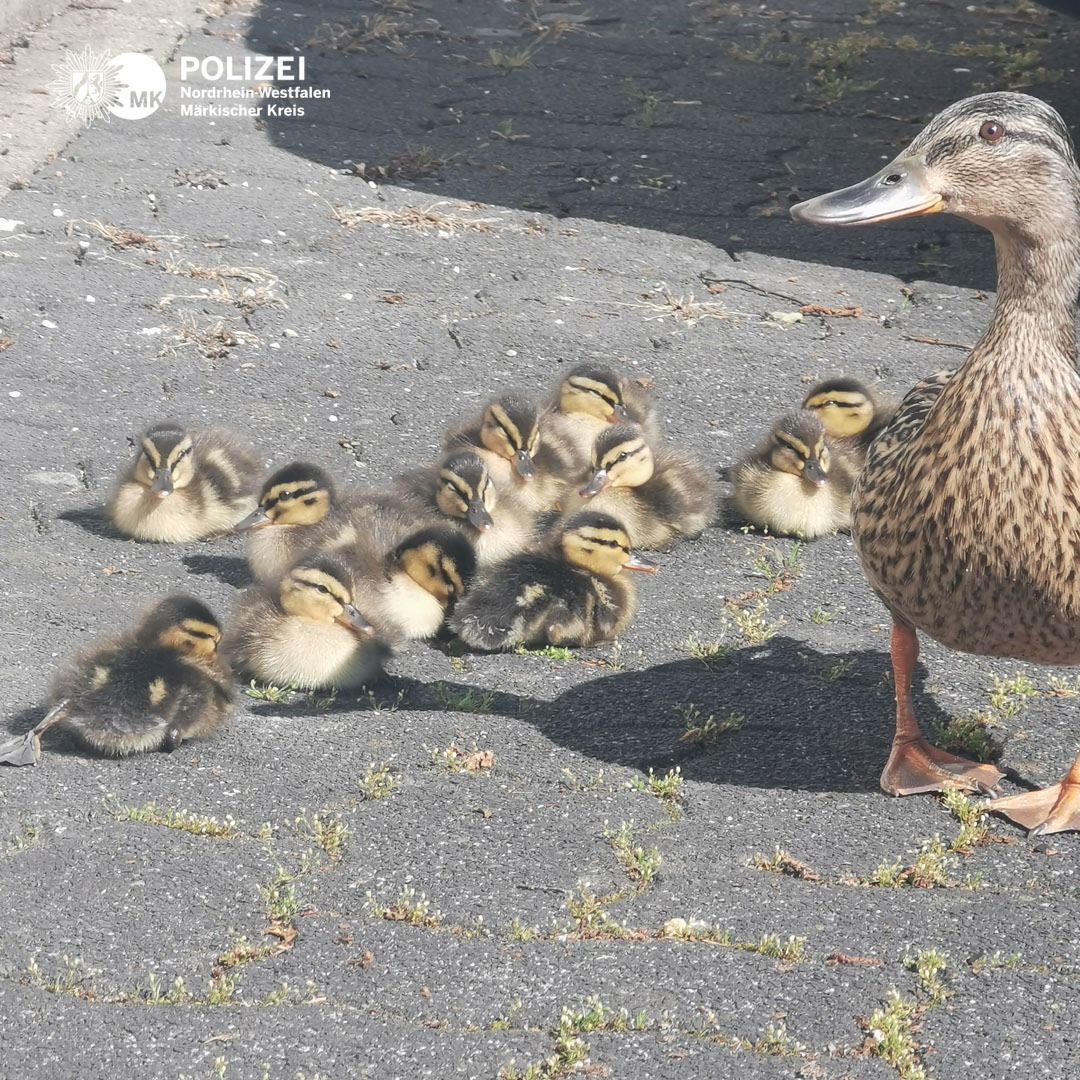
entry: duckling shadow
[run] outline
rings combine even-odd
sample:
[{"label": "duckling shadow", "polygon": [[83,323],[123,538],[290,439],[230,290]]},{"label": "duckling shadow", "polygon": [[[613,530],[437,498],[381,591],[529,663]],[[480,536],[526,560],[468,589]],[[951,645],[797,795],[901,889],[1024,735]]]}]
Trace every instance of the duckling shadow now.
[{"label": "duckling shadow", "polygon": [[[895,710],[887,653],[876,650],[834,653],[820,651],[802,641],[779,636],[758,647],[739,649],[720,661],[679,660],[638,671],[612,673],[577,684],[551,700],[441,680],[426,682],[390,675],[367,691],[320,700],[317,695],[296,695],[286,703],[261,702],[250,707],[253,713],[292,717],[323,713],[450,710],[495,713],[527,722],[554,743],[611,765],[661,773],[678,766],[686,779],[726,785],[789,790],[866,792],[879,790],[879,776],[890,751]],[[913,704],[928,737],[950,717],[924,693],[925,671],[919,664],[913,678]]]},{"label": "duckling shadow", "polygon": [[115,528],[109,520],[103,507],[97,506],[72,508],[60,512],[56,515],[59,520],[73,523],[94,536],[111,539],[126,539]]},{"label": "duckling shadow", "polygon": [[191,574],[210,576],[225,584],[238,588],[244,588],[252,583],[252,578],[245,559],[238,556],[192,554],[183,557],[182,561]]}]

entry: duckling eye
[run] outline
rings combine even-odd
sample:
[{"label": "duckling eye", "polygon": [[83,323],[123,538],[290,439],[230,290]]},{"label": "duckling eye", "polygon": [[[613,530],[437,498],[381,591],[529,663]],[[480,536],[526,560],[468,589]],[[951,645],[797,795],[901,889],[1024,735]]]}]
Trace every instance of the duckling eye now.
[{"label": "duckling eye", "polygon": [[328,587],[323,584],[317,584],[316,587],[317,591],[322,594],[329,594],[330,591]]},{"label": "duckling eye", "polygon": [[278,501],[288,501],[294,498],[294,494],[291,490],[287,490],[279,493],[278,497]]},{"label": "duckling eye", "polygon": [[979,135],[985,142],[993,144],[1000,140],[1004,133],[1004,128],[1001,123],[994,121],[987,121],[982,124],[979,131]]}]

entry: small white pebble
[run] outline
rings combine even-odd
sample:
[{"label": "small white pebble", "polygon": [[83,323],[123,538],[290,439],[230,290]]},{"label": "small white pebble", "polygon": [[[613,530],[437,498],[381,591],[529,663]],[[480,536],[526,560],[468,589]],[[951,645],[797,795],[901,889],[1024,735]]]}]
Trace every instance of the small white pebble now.
[{"label": "small white pebble", "polygon": [[339,418],[337,415],[332,414],[328,416],[328,421],[333,422],[338,422]]},{"label": "small white pebble", "polygon": [[21,392],[16,390],[9,392],[9,397],[13,398],[17,398],[21,397]]},{"label": "small white pebble", "polygon": [[264,245],[268,245],[268,246],[273,244],[272,240],[268,238],[264,238],[259,242]]},{"label": "small white pebble", "polygon": [[291,328],[287,328],[282,331],[282,336],[289,338],[295,338],[299,337],[299,333],[295,330]]},{"label": "small white pebble", "polygon": [[350,300],[354,299],[354,294],[350,293],[344,293],[341,298],[345,300]]},{"label": "small white pebble", "polygon": [[57,217],[64,216],[64,211],[59,208],[54,208],[52,211],[52,216]]},{"label": "small white pebble", "polygon": [[508,349],[506,352],[506,356],[511,357],[516,357],[518,354],[516,349]]},{"label": "small white pebble", "polygon": [[162,334],[164,328],[160,327],[146,327],[139,330],[139,334],[145,336],[156,336]]},{"label": "small white pebble", "polygon": [[47,320],[42,320],[41,325],[46,328],[51,329],[56,329],[58,325],[54,322],[46,319]]},{"label": "small white pebble", "polygon": [[278,349],[282,348],[279,342],[271,342],[267,344],[269,348]]},{"label": "small white pebble", "polygon": [[84,297],[85,302],[90,303],[96,303],[96,299],[93,295],[88,295]]}]

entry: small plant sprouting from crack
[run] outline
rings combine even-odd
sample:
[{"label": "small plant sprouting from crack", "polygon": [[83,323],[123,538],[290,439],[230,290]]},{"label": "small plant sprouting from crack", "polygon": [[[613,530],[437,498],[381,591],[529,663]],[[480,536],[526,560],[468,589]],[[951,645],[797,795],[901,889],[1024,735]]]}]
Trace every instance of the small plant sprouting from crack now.
[{"label": "small plant sprouting from crack", "polygon": [[634,824],[631,820],[621,822],[617,828],[610,828],[605,821],[604,837],[610,842],[616,858],[639,893],[648,888],[658,876],[662,858],[656,845],[646,848],[635,842],[634,831]]},{"label": "small plant sprouting from crack", "polygon": [[495,758],[492,750],[480,749],[474,742],[471,749],[464,747],[453,741],[448,747],[442,749],[425,747],[430,754],[433,763],[448,773],[484,773],[495,765]]},{"label": "small plant sprouting from crack", "polygon": [[795,542],[786,554],[762,544],[752,561],[753,569],[756,574],[766,579],[766,594],[773,594],[791,589],[803,572],[804,565],[801,559],[801,543]]},{"label": "small plant sprouting from crack", "polygon": [[683,796],[683,779],[680,767],[676,766],[661,776],[657,776],[650,766],[647,779],[637,777],[630,783],[634,789],[651,795],[660,800],[669,816],[674,820],[678,820],[681,816],[679,804]]},{"label": "small plant sprouting from crack", "polygon": [[943,982],[942,975],[946,970],[948,965],[947,958],[936,949],[927,949],[913,955],[909,953],[903,958],[904,967],[915,974],[928,1006],[935,1006],[942,1003],[954,993]]},{"label": "small plant sprouting from crack", "polygon": [[673,708],[682,715],[685,722],[685,729],[679,740],[707,746],[712,744],[725,733],[739,731],[745,724],[745,715],[733,712],[726,717],[718,719],[712,714],[704,718],[697,704],[689,703],[675,703]]},{"label": "small plant sprouting from crack", "polygon": [[169,808],[159,809],[154,803],[149,802],[140,807],[122,805],[113,795],[101,800],[106,811],[118,821],[136,822],[160,826],[190,833],[194,835],[228,839],[237,836],[236,823],[229,815],[222,821],[210,816],[192,814],[187,811]]},{"label": "small plant sprouting from crack", "polygon": [[365,906],[374,918],[397,922],[406,922],[411,925],[429,929],[437,929],[442,923],[441,914],[431,911],[430,902],[424,893],[417,894],[411,886],[403,886],[396,900],[388,904],[381,904],[370,890],[366,894]]},{"label": "small plant sprouting from crack", "polygon": [[871,1043],[871,1053],[885,1061],[896,1070],[900,1080],[925,1080],[926,1073],[918,1057],[919,1046],[914,1037],[913,1032],[923,1009],[918,1002],[906,1000],[894,989],[889,991],[885,1006],[874,1011],[869,1018],[862,1020],[862,1025],[867,1032]]},{"label": "small plant sprouting from crack", "polygon": [[624,77],[620,82],[620,89],[623,95],[628,98],[637,105],[638,109],[635,121],[638,126],[644,128],[650,128],[655,124],[661,100],[660,96],[654,92],[644,89],[631,77]]},{"label": "small plant sprouting from crack", "polygon": [[401,782],[394,774],[393,766],[386,761],[377,765],[373,763],[366,770],[364,775],[358,781],[358,787],[363,801],[375,801],[389,797]]},{"label": "small plant sprouting from crack", "polygon": [[436,681],[428,687],[441,710],[486,714],[491,712],[495,698],[494,692],[481,690],[470,686],[455,686],[442,681]]},{"label": "small plant sprouting from crack", "polygon": [[970,854],[974,847],[986,842],[989,830],[987,822],[989,808],[984,804],[975,803],[959,789],[950,788],[941,793],[941,799],[945,806],[961,825],[956,836],[950,841],[948,849],[951,853],[963,855]]},{"label": "small plant sprouting from crack", "polygon": [[244,693],[255,700],[280,704],[288,701],[296,689],[295,686],[278,687],[271,684],[258,684],[254,678],[244,689]]},{"label": "small plant sprouting from crack", "polygon": [[734,647],[725,641],[726,635],[722,633],[720,639],[712,641],[705,641],[693,634],[687,641],[685,645],[690,656],[700,661],[707,667],[724,660],[734,651]]},{"label": "small plant sprouting from crack", "polygon": [[346,842],[354,833],[346,826],[338,812],[324,808],[309,816],[305,811],[294,820],[294,832],[298,837],[312,841],[327,857],[331,863],[338,864],[343,857]]}]

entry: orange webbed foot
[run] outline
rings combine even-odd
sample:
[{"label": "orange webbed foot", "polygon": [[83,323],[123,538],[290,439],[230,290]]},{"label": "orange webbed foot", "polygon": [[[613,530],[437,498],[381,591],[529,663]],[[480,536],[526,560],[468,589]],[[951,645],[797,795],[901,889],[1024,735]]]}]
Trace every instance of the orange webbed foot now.
[{"label": "orange webbed foot", "polygon": [[992,810],[1003,814],[1029,831],[1029,835],[1035,837],[1059,832],[1080,830],[1080,785],[1063,781],[1036,791],[1023,793],[993,800],[989,805]]},{"label": "orange webbed foot", "polygon": [[919,736],[894,739],[890,756],[882,773],[880,782],[883,790],[896,796],[936,791],[952,788],[984,794],[996,794],[996,786],[1005,775],[992,765],[977,763],[942,750]]}]

